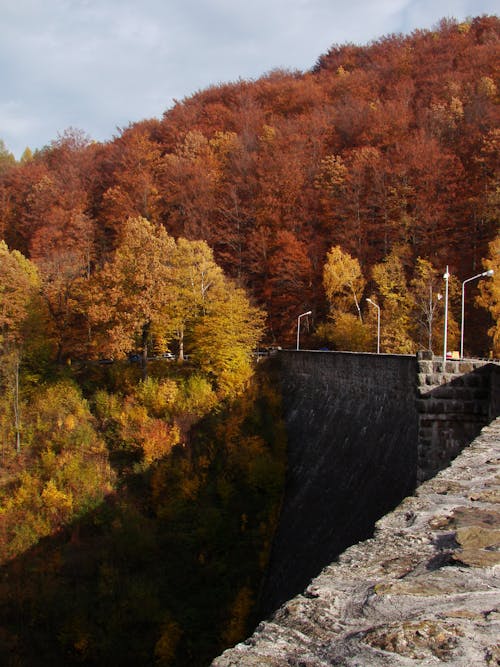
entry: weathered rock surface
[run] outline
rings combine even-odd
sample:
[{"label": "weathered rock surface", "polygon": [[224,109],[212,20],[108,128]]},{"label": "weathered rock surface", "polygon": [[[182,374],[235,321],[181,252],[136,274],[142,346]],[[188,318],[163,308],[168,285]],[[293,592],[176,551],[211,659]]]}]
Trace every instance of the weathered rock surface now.
[{"label": "weathered rock surface", "polygon": [[351,547],[312,581],[305,591],[282,606],[268,621],[262,622],[248,640],[227,651],[212,663],[213,667],[320,667],[335,665],[346,667],[418,665],[489,666],[500,664],[500,418],[484,429],[478,438],[454,460],[451,466],[418,488],[415,495],[407,498],[392,512],[379,521],[373,538]]}]

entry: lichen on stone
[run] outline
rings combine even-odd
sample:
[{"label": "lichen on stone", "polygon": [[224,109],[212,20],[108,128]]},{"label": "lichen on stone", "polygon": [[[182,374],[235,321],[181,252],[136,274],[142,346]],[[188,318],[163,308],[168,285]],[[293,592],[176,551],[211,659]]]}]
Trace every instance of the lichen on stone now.
[{"label": "lichen on stone", "polygon": [[382,650],[391,652],[414,659],[423,660],[433,655],[442,660],[450,658],[453,650],[457,644],[457,638],[462,635],[461,631],[451,623],[442,623],[432,620],[422,620],[414,623],[409,622],[382,627],[367,633],[363,639],[363,642]]}]

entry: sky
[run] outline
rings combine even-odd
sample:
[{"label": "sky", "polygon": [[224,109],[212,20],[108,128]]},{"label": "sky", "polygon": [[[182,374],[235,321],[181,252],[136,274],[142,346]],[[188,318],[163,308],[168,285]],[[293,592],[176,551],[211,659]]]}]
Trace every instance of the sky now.
[{"label": "sky", "polygon": [[159,118],[173,103],[211,85],[244,79],[254,79],[277,68],[306,71],[332,46],[348,43],[365,44],[391,33],[409,33],[416,29],[431,29],[442,18],[454,18],[460,21],[473,16],[499,13],[500,0],[0,0],[0,138],[17,159],[27,146],[34,151],[56,140],[68,127],[79,129],[96,141],[110,140],[131,123],[149,118]]}]

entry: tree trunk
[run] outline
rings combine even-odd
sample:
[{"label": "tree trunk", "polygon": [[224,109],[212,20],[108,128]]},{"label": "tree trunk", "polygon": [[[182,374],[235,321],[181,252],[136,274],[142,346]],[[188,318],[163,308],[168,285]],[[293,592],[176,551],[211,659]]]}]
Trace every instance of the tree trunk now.
[{"label": "tree trunk", "polygon": [[21,450],[20,427],[19,399],[19,360],[16,360],[15,364],[14,373],[14,417],[15,423],[16,445],[16,452],[19,454]]},{"label": "tree trunk", "polygon": [[178,338],[179,344],[179,351],[178,360],[181,364],[184,360],[184,329],[182,326],[179,330],[178,334],[179,334]]},{"label": "tree trunk", "polygon": [[147,370],[148,348],[148,343],[150,328],[150,323],[148,322],[143,326],[142,335],[142,353],[141,360],[142,376],[144,380],[147,378]]}]

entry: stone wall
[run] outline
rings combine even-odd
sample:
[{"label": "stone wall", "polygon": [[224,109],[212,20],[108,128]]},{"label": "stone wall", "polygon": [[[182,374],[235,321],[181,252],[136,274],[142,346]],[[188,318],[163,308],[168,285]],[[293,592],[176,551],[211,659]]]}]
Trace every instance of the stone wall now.
[{"label": "stone wall", "polygon": [[431,477],[449,464],[500,411],[500,366],[484,361],[444,361],[422,353],[416,356],[310,351],[281,351],[278,356],[281,369],[284,406],[288,435],[288,470],[284,502],[261,600],[261,617],[269,614],[285,600],[302,590],[309,580],[344,549],[370,535],[376,520],[389,511],[420,482]]},{"label": "stone wall", "polygon": [[[499,514],[489,507],[499,501],[498,480],[500,421],[486,429],[470,450],[460,453],[484,426],[500,414],[500,365],[482,361],[445,361],[421,353],[418,357],[305,351],[280,353],[285,415],[289,437],[287,485],[263,598],[261,619],[305,588],[305,593],[288,601],[268,622],[261,623],[253,637],[216,660],[213,667],[276,665],[396,665],[439,660],[451,665],[500,664],[500,648],[491,641],[499,634],[498,614],[490,611],[491,604],[500,602],[487,568],[498,563]],[[452,466],[421,486],[399,509],[379,521],[375,539],[356,544],[372,535],[375,522],[415,489],[416,484],[447,467],[454,458]],[[307,587],[309,580],[347,548],[344,554]]]},{"label": "stone wall", "polygon": [[443,364],[443,359],[437,359],[425,353],[418,353],[418,376],[417,380],[419,397],[417,403],[419,415],[418,468],[417,476],[419,482],[429,479],[446,466],[477,436],[483,426],[500,414],[500,365],[478,360],[448,360]]},{"label": "stone wall", "polygon": [[416,386],[417,362],[414,356],[337,353],[315,351],[282,352],[278,356],[282,371],[283,396],[288,435],[288,471],[284,502],[262,598],[261,618],[298,592],[327,564],[347,547],[371,535],[376,521],[414,490],[416,484],[418,415],[416,409]]}]

